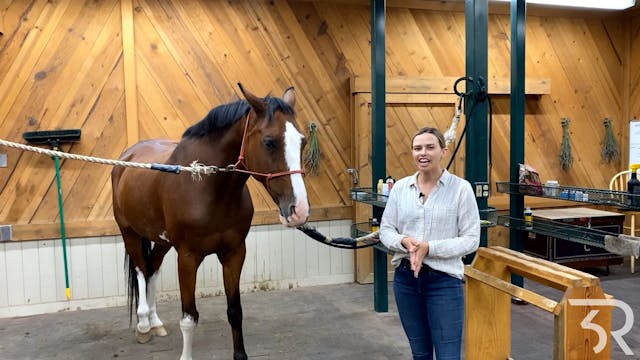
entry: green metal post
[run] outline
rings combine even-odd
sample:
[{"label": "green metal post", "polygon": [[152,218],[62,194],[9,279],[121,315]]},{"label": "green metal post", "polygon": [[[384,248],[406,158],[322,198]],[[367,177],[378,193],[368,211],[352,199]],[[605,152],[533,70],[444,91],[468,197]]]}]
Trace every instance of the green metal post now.
[{"label": "green metal post", "polygon": [[[518,183],[519,163],[524,163],[525,126],[524,122],[525,100],[525,30],[526,8],[525,0],[511,0],[510,11],[511,35],[511,64],[510,129],[510,183]],[[524,209],[524,195],[510,194],[510,217],[522,218]],[[509,241],[509,248],[521,252],[524,248],[524,231],[510,230]],[[512,284],[523,287],[523,277],[512,273]]]},{"label": "green metal post", "polygon": [[59,163],[58,157],[54,155],[53,158],[55,166],[55,171],[57,188],[58,204],[60,221],[60,225],[62,245],[62,249],[64,266],[65,288],[65,294],[68,301],[71,297],[70,286],[69,287],[68,265],[66,249],[66,234],[64,221],[63,204],[63,200],[61,186]]},{"label": "green metal post", "polygon": [[[465,0],[466,63],[466,77],[473,80],[466,83],[466,92],[471,91],[471,96],[466,97],[465,104],[465,118],[468,123],[466,136],[465,177],[472,185],[476,194],[476,198],[479,209],[487,209],[488,185],[488,137],[487,104],[486,95],[488,90],[487,85],[488,51],[487,47],[488,29],[488,0]],[[487,246],[487,228],[481,228],[480,246]],[[469,262],[474,256],[466,256],[465,262]]]},{"label": "green metal post", "polygon": [[[371,158],[372,170],[372,189],[376,188],[377,179],[386,177],[386,155],[385,112],[386,95],[385,76],[385,22],[386,0],[371,0],[371,54],[372,106],[371,132],[372,146]],[[374,297],[374,311],[379,312],[388,312],[387,256],[384,251],[373,248]],[[374,206],[372,215],[380,221],[384,209]]]}]

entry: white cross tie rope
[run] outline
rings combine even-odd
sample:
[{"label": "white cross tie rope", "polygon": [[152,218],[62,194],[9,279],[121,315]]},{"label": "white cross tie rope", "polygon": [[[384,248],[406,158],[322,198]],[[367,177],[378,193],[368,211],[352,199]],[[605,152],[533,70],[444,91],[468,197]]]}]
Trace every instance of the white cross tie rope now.
[{"label": "white cross tie rope", "polygon": [[[18,149],[61,158],[84,161],[108,165],[154,170],[179,174],[184,171],[190,172],[193,180],[198,181],[202,179],[202,175],[214,174],[218,172],[227,172],[236,171],[236,165],[232,164],[225,167],[209,166],[202,164],[197,161],[193,161],[189,167],[178,165],[151,163],[144,163],[107,159],[82,155],[71,154],[60,151],[41,148],[8,141],[0,139],[0,145]],[[379,242],[377,231],[357,238],[334,238],[328,237],[320,233],[316,229],[306,226],[300,226],[298,229],[313,239],[327,245],[345,249],[356,249],[373,246]]]},{"label": "white cross tie rope", "polygon": [[114,166],[119,166],[144,169],[156,170],[175,173],[177,174],[185,171],[190,173],[195,182],[202,179],[202,175],[207,175],[219,172],[227,172],[235,170],[235,165],[232,164],[225,167],[212,166],[208,166],[200,163],[196,160],[191,163],[191,166],[174,165],[153,163],[142,163],[100,158],[96,157],[66,153],[61,151],[51,150],[33,146],[26,145],[0,139],[0,144],[9,147],[51,156],[56,156],[60,158],[84,161]]}]

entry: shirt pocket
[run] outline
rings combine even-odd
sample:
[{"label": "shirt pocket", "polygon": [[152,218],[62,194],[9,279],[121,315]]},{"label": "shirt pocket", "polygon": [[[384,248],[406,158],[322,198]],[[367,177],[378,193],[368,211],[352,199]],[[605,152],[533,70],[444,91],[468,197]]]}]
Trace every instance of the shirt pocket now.
[{"label": "shirt pocket", "polygon": [[457,207],[451,206],[440,206],[432,209],[431,218],[431,229],[438,232],[451,231],[457,229]]}]

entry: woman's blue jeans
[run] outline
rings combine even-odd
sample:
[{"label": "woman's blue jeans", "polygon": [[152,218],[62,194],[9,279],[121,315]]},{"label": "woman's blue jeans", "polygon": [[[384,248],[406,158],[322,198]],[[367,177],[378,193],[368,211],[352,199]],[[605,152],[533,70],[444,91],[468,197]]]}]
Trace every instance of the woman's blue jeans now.
[{"label": "woman's blue jeans", "polygon": [[437,360],[459,360],[461,356],[461,346],[464,317],[464,299],[463,282],[459,279],[442,272],[430,268],[424,265],[417,279],[415,277],[408,260],[403,260],[395,270],[393,287],[396,302],[401,322],[410,344],[414,360],[432,360],[434,348]]}]

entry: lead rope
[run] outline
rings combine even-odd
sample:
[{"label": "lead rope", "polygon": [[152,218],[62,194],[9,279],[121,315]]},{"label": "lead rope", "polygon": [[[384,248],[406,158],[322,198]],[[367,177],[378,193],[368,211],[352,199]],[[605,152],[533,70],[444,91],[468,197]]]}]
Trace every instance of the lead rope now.
[{"label": "lead rope", "polygon": [[325,245],[345,249],[359,249],[374,246],[380,243],[379,240],[379,230],[363,236],[354,238],[344,237],[338,237],[334,238],[323,235],[316,229],[306,225],[304,225],[296,228],[311,238]]}]

